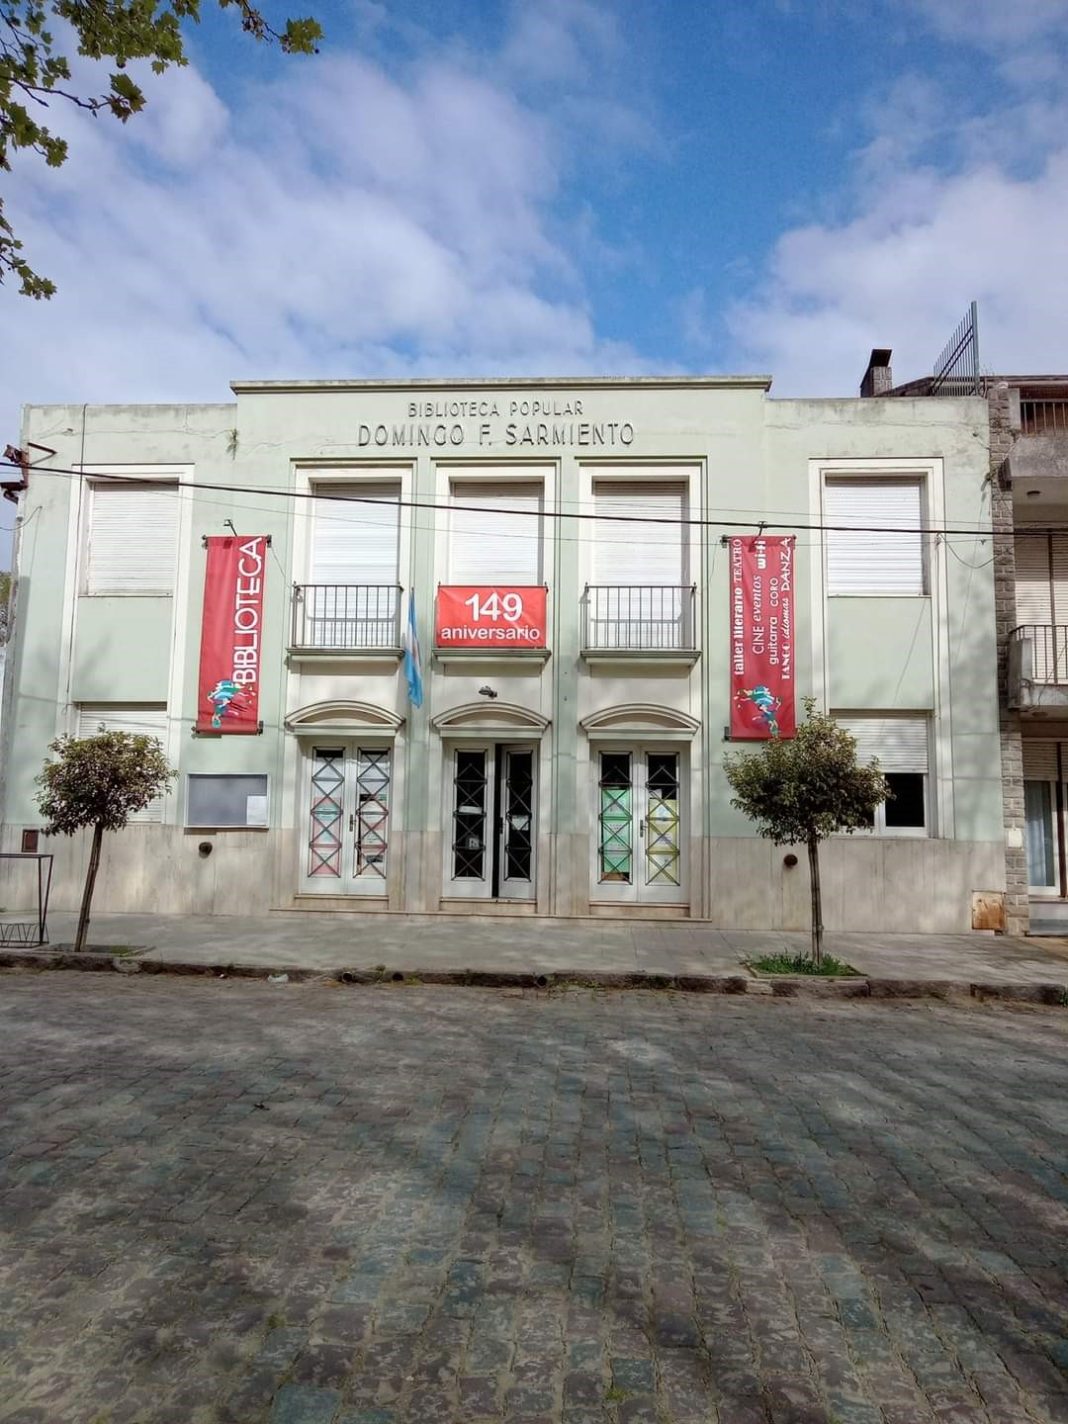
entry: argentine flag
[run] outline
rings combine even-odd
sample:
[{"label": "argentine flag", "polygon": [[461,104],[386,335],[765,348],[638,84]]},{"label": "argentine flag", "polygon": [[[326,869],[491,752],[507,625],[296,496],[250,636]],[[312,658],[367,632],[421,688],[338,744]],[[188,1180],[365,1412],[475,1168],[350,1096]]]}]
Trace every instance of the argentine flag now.
[{"label": "argentine flag", "polygon": [[420,653],[417,635],[414,590],[409,590],[408,603],[408,617],[403,639],[404,655],[404,668],[407,682],[409,701],[417,708],[421,706],[423,701],[423,690]]}]

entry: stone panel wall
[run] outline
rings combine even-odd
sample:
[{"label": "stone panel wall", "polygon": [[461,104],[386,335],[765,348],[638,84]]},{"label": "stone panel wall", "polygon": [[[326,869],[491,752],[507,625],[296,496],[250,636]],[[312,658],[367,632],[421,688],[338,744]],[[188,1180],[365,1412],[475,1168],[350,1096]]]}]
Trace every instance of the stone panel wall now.
[{"label": "stone panel wall", "polygon": [[1012,489],[1007,476],[1008,458],[1016,437],[1009,386],[999,381],[987,391],[990,420],[990,477],[995,593],[1003,800],[1006,841],[1006,931],[1011,934],[1025,934],[1029,926],[1028,872],[1026,858],[1021,731],[1018,715],[1008,709],[1007,669],[1009,634],[1016,625],[1015,589],[1014,526]]}]

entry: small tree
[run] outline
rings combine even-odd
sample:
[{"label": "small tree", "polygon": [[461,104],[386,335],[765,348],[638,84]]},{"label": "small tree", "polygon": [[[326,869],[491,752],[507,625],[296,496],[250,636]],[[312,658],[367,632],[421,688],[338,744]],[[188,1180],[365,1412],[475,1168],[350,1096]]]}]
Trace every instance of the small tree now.
[{"label": "small tree", "polygon": [[169,767],[159,741],[149,736],[101,729],[98,734],[87,738],[62,737],[49,744],[57,759],[47,759],[38,780],[37,804],[47,821],[44,833],[70,835],[92,826],[93,835],[74,948],[83,950],[89,923],[92,898],[99,865],[104,831],[122,829],[132,815],[163,794],[177,773]]},{"label": "small tree", "polygon": [[769,739],[758,752],[728,756],[723,766],[734,795],[731,804],[756,823],[759,834],[779,845],[805,843],[810,867],[812,958],[817,966],[821,965],[823,928],[819,866],[819,843],[833,833],[871,826],[875,808],[889,796],[889,787],[877,763],[857,765],[855,739],[827,714],[816,711],[813,698],[804,701],[806,717],[792,740]]}]

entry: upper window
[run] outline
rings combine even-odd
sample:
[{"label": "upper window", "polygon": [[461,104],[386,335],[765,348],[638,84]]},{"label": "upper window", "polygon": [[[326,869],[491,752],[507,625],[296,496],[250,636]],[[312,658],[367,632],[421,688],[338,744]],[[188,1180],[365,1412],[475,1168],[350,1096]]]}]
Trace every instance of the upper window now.
[{"label": "upper window", "polygon": [[687,483],[680,481],[594,480],[594,507],[598,518],[594,528],[593,582],[598,585],[621,585],[675,587],[687,584]]},{"label": "upper window", "polygon": [[[81,704],[78,708],[76,735],[80,738],[91,737],[102,730],[124,732],[136,735],[146,735],[157,739],[165,748],[167,732],[167,713],[165,705],[107,704]],[[128,818],[132,822],[161,822],[163,818],[163,797],[150,802],[142,811],[134,813]]]},{"label": "upper window", "polygon": [[161,481],[109,483],[89,481],[88,488],[85,593],[94,594],[173,595],[177,563],[179,510],[177,486]]},{"label": "upper window", "polygon": [[639,480],[595,479],[592,486],[596,519],[593,525],[592,580],[586,591],[585,645],[591,650],[668,651],[693,647],[693,599],[688,584],[687,482],[675,480]]},{"label": "upper window", "polygon": [[314,486],[316,496],[333,496],[315,499],[308,580],[315,585],[368,586],[395,586],[398,581],[400,490],[398,483],[354,483],[325,483]]},{"label": "upper window", "polygon": [[1015,570],[1016,624],[1021,625],[1055,625],[1068,623],[1068,536],[1059,532],[1028,531],[1017,523],[1015,539]]},{"label": "upper window", "polygon": [[827,592],[831,595],[922,595],[928,591],[923,526],[923,480],[916,478],[843,478],[827,478],[824,491],[824,513],[827,579]]},{"label": "upper window", "polygon": [[856,739],[858,761],[867,763],[877,758],[892,795],[875,810],[872,829],[879,835],[921,836],[930,834],[928,724],[927,717],[914,715],[857,715],[835,716],[837,721]]},{"label": "upper window", "polygon": [[496,482],[453,480],[450,487],[449,583],[459,585],[528,586],[543,583],[543,535],[542,531],[543,487],[541,480]]}]

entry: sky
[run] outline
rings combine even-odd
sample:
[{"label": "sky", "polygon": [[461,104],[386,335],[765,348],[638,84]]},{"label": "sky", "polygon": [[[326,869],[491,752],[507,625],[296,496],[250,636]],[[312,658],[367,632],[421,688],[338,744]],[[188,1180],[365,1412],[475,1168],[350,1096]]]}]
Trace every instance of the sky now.
[{"label": "sky", "polygon": [[[59,284],[51,302],[33,302],[0,286],[0,443],[17,443],[21,403],[228,400],[234,378],[711,373],[767,372],[777,396],[855,395],[871,346],[892,346],[896,380],[924,375],[972,299],[978,301],[983,368],[1006,372],[1068,369],[1068,0],[557,0],[301,0],[294,11],[270,0],[267,16],[313,12],[327,32],[317,57],[289,57],[240,33],[234,9],[206,8],[202,22],[188,31],[189,67],[145,80],[148,107],[127,124],[55,107],[54,123],[71,141],[68,163],[54,171],[27,155],[2,179],[6,208],[33,266]],[[81,60],[74,77],[88,93],[103,87],[95,65]]]}]

